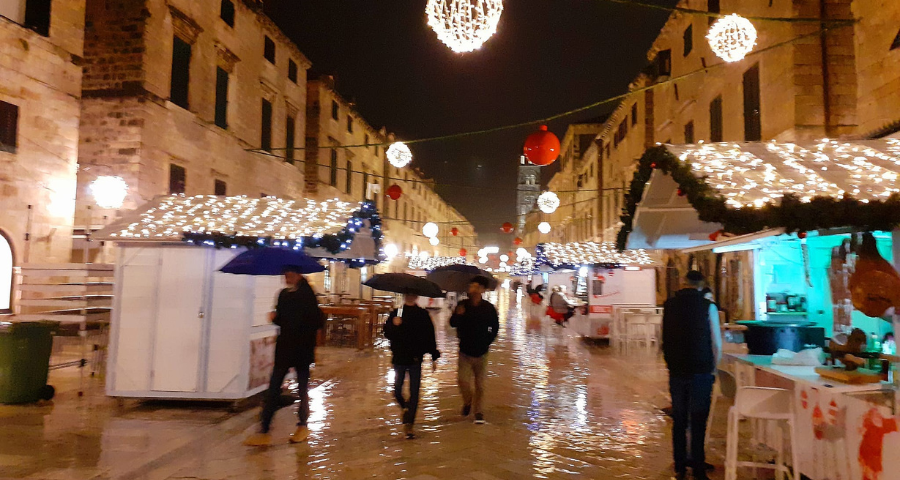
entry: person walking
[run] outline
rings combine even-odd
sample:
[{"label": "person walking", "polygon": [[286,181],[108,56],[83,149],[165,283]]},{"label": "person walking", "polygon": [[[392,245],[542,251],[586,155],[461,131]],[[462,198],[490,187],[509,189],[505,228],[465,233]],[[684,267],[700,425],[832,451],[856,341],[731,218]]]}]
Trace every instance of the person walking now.
[{"label": "person walking", "polygon": [[456,328],[459,341],[458,383],[464,402],[462,413],[465,418],[474,410],[476,424],[484,424],[483,409],[484,384],[487,364],[487,354],[490,346],[496,338],[499,330],[499,319],[496,307],[482,298],[491,281],[483,276],[478,276],[472,279],[468,289],[468,299],[460,302],[450,320],[450,326]]},{"label": "person walking", "polygon": [[298,420],[297,429],[290,439],[290,443],[300,443],[307,439],[309,432],[306,425],[309,414],[308,384],[310,375],[310,365],[314,362],[317,333],[324,325],[325,316],[320,308],[314,291],[304,276],[299,272],[299,268],[287,266],[284,270],[284,278],[287,286],[279,294],[275,310],[269,314],[270,321],[280,327],[275,349],[275,362],[268,389],[265,394],[264,406],[261,415],[261,427],[260,432],[247,438],[244,443],[249,446],[267,446],[271,444],[270,425],[273,417],[279,406],[283,381],[290,368],[295,369],[301,402],[298,412]]},{"label": "person walking", "polygon": [[548,311],[548,315],[552,317],[558,326],[564,326],[574,314],[574,308],[566,296],[561,286],[554,286],[551,294]]},{"label": "person walking", "polygon": [[[690,271],[685,278],[685,286],[664,304],[662,344],[665,361],[668,368],[673,422],[673,451],[676,479],[681,480],[687,476],[687,467],[691,466],[694,479],[703,480],[707,479],[705,455],[705,435],[717,365],[721,357],[721,336],[719,332],[718,309],[703,295],[704,277],[699,271]],[[691,433],[690,458],[687,449],[687,432],[689,428]]]},{"label": "person walking", "polygon": [[[394,395],[401,409],[406,439],[414,439],[413,425],[418,407],[423,358],[426,353],[430,354],[432,362],[432,372],[436,371],[436,363],[441,355],[436,344],[434,325],[428,312],[417,305],[418,295],[406,294],[401,314],[398,308],[391,312],[383,327],[384,336],[389,340],[392,353],[392,363],[395,374]],[[403,386],[407,374],[409,378],[409,399],[403,397]]]}]

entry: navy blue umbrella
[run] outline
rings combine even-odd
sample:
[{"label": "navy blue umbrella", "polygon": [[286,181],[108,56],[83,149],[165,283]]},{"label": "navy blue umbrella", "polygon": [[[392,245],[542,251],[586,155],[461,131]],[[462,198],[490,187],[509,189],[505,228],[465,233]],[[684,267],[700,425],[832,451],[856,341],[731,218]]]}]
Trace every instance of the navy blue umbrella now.
[{"label": "navy blue umbrella", "polygon": [[225,273],[248,275],[281,275],[288,266],[297,267],[300,273],[307,274],[321,272],[326,269],[317,260],[304,254],[301,250],[295,250],[290,248],[268,247],[269,248],[250,249],[240,254],[219,270]]}]

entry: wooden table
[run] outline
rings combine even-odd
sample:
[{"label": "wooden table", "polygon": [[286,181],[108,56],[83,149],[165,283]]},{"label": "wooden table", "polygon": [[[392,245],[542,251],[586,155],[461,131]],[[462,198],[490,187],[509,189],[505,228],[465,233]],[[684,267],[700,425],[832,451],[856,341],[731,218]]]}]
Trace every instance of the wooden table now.
[{"label": "wooden table", "polygon": [[[324,305],[320,307],[325,314],[330,317],[351,318],[355,318],[356,334],[356,347],[359,349],[364,349],[373,345],[371,331],[369,326],[371,322],[371,309],[366,306],[340,305]],[[323,329],[319,335],[319,344],[325,344],[326,331]],[[329,318],[326,323],[333,320]]]}]

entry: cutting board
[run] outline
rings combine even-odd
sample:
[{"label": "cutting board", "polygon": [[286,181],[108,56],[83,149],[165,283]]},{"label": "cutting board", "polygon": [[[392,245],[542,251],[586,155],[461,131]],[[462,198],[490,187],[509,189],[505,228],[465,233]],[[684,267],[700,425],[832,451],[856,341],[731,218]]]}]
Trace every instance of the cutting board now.
[{"label": "cutting board", "polygon": [[854,371],[848,371],[841,367],[830,367],[824,366],[815,368],[816,373],[825,378],[843,383],[854,384],[862,384],[877,383],[881,381],[881,377],[878,371],[863,369],[858,369]]}]

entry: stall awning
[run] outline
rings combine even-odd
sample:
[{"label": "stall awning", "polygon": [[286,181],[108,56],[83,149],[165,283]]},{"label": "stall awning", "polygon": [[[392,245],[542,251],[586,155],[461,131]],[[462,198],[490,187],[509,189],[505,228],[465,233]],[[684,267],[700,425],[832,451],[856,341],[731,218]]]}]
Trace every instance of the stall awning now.
[{"label": "stall awning", "polygon": [[576,269],[581,266],[601,265],[606,266],[654,266],[659,263],[651,254],[642,249],[619,251],[613,243],[609,242],[602,243],[586,242],[582,243],[573,242],[564,244],[556,243],[541,243],[536,248],[536,255],[534,259],[528,259],[527,263],[536,271],[568,269]]},{"label": "stall awning", "polygon": [[310,199],[292,200],[273,197],[255,198],[240,196],[194,196],[172,195],[158,197],[134,212],[108,226],[94,235],[95,239],[122,242],[186,242],[222,247],[300,244],[309,255],[321,258],[355,260],[368,263],[380,260],[381,229],[379,214],[370,202],[354,203],[344,202],[337,199],[318,201]]},{"label": "stall awning", "polygon": [[695,248],[715,242],[718,232],[741,235],[775,229],[791,232],[828,228],[853,227],[862,230],[889,230],[900,223],[900,139],[852,141],[824,140],[809,144],[765,142],[666,145],[649,149],[642,158],[628,197],[618,246],[630,248],[669,249]]}]

